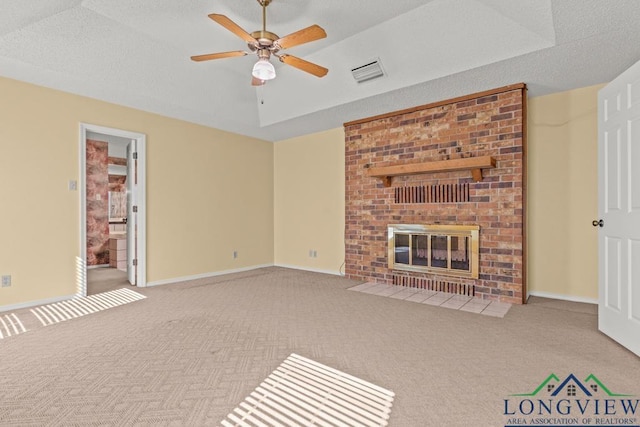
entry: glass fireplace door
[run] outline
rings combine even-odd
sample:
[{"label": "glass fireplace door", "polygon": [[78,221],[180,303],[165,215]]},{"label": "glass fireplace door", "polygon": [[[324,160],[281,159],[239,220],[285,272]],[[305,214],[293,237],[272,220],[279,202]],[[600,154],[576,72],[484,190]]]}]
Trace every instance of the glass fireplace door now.
[{"label": "glass fireplace door", "polygon": [[478,278],[478,242],[479,226],[433,226],[411,225],[391,225],[389,229],[389,267],[393,269],[416,271],[422,271],[467,277]]}]

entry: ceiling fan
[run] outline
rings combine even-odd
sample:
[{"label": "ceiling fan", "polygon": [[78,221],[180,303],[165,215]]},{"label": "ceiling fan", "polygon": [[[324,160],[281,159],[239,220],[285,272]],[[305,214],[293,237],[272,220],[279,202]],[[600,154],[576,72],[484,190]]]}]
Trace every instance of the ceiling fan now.
[{"label": "ceiling fan", "polygon": [[[317,25],[312,25],[281,38],[275,34],[266,30],[266,8],[273,0],[257,0],[262,7],[263,17],[263,25],[261,30],[248,33],[225,15],[211,13],[208,17],[247,42],[249,49],[257,54],[258,60],[252,69],[252,85],[257,86],[263,85],[266,81],[275,78],[275,70],[270,61],[271,55],[277,57],[281,62],[316,76],[323,77],[328,73],[328,69],[321,66],[291,55],[277,53],[281,50],[324,38],[326,37],[326,31]],[[249,53],[245,51],[231,51],[192,56],[193,61],[204,61],[231,57],[244,56]]]}]

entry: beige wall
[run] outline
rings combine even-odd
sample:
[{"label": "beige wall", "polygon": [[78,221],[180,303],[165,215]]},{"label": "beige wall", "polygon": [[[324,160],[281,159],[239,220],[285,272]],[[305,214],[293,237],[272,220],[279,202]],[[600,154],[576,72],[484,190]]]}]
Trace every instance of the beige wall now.
[{"label": "beige wall", "polygon": [[[76,258],[80,254],[79,219],[80,192],[68,190],[68,180],[79,180],[79,126],[81,122],[147,134],[147,280],[151,282],[273,263],[273,145],[267,142],[12,80],[0,77],[0,207],[0,275],[12,274],[12,287],[0,288],[0,307],[75,294]],[[231,257],[234,250],[239,252],[238,260]]]},{"label": "beige wall", "polygon": [[[344,255],[344,132],[342,128],[331,130],[278,142],[275,144],[274,165],[275,199],[274,203],[275,213],[275,264],[333,273],[341,273]],[[308,255],[310,250],[317,250],[317,257],[313,258]]]},{"label": "beige wall", "polygon": [[598,295],[597,282],[597,229],[591,226],[591,221],[597,217],[597,92],[603,85],[599,85],[535,98],[529,99],[528,146],[528,286],[530,293],[541,295],[569,296],[575,299],[596,300]]}]

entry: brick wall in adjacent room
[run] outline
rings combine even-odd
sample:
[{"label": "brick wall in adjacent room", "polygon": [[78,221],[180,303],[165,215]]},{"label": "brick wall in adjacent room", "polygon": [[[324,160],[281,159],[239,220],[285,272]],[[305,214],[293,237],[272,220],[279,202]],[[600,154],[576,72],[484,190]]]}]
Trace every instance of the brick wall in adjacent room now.
[{"label": "brick wall in adjacent room", "polygon": [[109,264],[109,252],[108,245],[109,241],[108,196],[109,187],[108,176],[108,142],[87,140],[86,151],[86,173],[87,229],[87,266]]},{"label": "brick wall in adjacent room", "polygon": [[[526,115],[526,87],[520,84],[382,116],[345,124],[346,184],[346,274],[348,278],[421,287],[425,283],[439,282],[476,288],[474,296],[518,304],[523,302],[524,286],[524,166]],[[479,279],[458,278],[428,273],[403,272],[390,270],[387,263],[387,225],[400,224],[455,224],[480,226]],[[367,168],[478,156],[494,156],[497,168],[483,170],[483,181],[473,182],[470,171],[463,171],[394,177],[390,187],[385,187],[381,180],[366,174]],[[468,193],[463,201],[451,201],[446,197],[431,198],[411,197],[412,190],[424,187],[428,189],[464,188]]]}]

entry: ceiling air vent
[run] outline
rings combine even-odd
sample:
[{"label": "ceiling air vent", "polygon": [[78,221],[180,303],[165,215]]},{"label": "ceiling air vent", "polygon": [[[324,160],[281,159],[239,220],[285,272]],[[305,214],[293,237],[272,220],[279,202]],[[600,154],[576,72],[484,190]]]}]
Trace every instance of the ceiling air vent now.
[{"label": "ceiling air vent", "polygon": [[367,81],[384,76],[384,72],[379,59],[375,60],[361,66],[355,68],[351,70],[353,76],[357,83],[361,83]]}]

